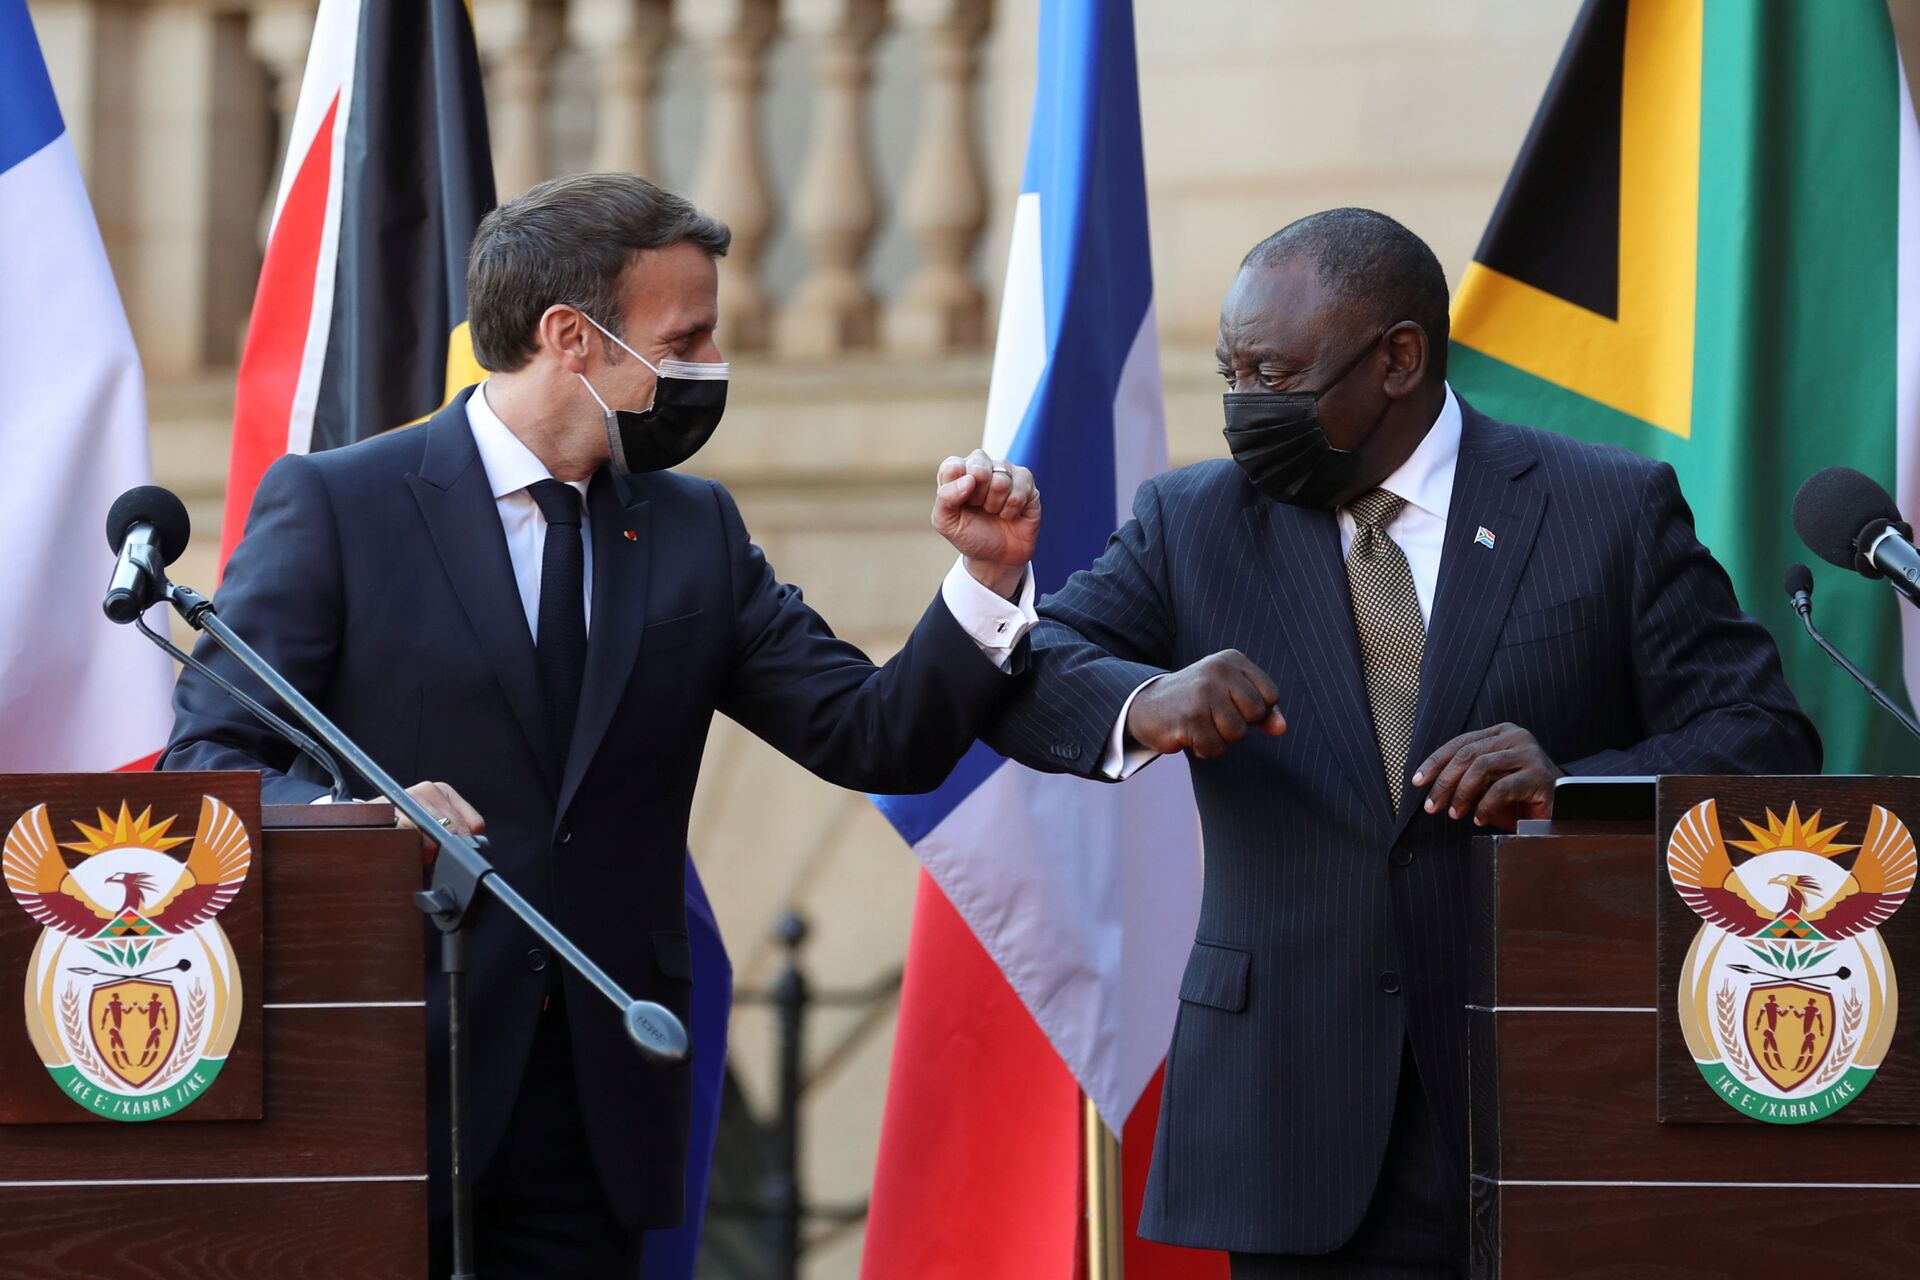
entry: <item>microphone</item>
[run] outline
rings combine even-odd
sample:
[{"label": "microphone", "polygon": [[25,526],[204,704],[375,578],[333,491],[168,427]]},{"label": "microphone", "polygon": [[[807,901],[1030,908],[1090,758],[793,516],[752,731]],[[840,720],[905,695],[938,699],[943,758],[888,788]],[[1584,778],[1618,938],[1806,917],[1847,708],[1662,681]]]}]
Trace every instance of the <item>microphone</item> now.
[{"label": "microphone", "polygon": [[181,499],[162,487],[149,485],[127,491],[111,506],[107,520],[108,542],[120,555],[103,609],[114,623],[131,623],[161,650],[210,681],[317,764],[330,776],[332,797],[337,803],[351,800],[351,791],[339,763],[312,739],[192,655],[146,625],[142,615],[150,605],[167,596],[170,585],[163,570],[181,555],[190,539],[190,519]]},{"label": "microphone", "polygon": [[190,520],[184,505],[177,496],[160,486],[146,485],[127,490],[112,505],[105,520],[108,545],[118,557],[102,607],[108,618],[120,624],[131,622],[162,597],[163,570],[174,562],[186,547],[190,534]]},{"label": "microphone", "polygon": [[1893,498],[1874,479],[1848,467],[1831,467],[1815,473],[1800,487],[1793,504],[1793,527],[1809,549],[1830,563],[1875,579],[1883,577],[1910,603],[1920,608],[1920,553],[1913,544],[1913,528],[1903,520]]},{"label": "microphone", "polygon": [[[1800,618],[1808,634],[1828,657],[1856,680],[1876,703],[1896,719],[1911,734],[1920,739],[1920,724],[1903,708],[1852,662],[1815,627],[1812,618],[1812,601],[1813,581],[1811,571],[1804,564],[1794,563],[1785,570],[1784,585],[1794,611]],[[1796,500],[1796,524],[1799,504]]]}]

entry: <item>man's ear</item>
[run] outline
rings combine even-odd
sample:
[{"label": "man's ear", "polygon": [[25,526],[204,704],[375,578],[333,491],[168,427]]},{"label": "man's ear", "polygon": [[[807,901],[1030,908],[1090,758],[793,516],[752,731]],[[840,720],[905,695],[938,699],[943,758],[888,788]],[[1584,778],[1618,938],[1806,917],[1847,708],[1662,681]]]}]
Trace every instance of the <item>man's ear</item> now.
[{"label": "man's ear", "polygon": [[1423,386],[1429,351],[1427,334],[1419,323],[1408,320],[1398,323],[1388,331],[1385,341],[1389,359],[1384,386],[1385,391],[1390,398],[1404,398]]},{"label": "man's ear", "polygon": [[566,372],[577,374],[585,372],[588,366],[591,348],[592,328],[576,308],[556,303],[544,312],[536,325],[536,344],[555,359]]}]

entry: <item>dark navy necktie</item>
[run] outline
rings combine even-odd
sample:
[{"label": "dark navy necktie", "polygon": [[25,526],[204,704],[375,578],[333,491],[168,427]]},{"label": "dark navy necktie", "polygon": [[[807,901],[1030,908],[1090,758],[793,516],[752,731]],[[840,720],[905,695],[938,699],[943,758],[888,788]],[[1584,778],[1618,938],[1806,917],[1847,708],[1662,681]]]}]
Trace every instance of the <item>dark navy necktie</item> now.
[{"label": "dark navy necktie", "polygon": [[544,542],[537,631],[537,649],[547,706],[548,719],[557,759],[565,766],[580,698],[587,652],[587,631],[584,594],[584,552],[581,531],[583,512],[581,496],[573,486],[549,478],[528,486],[528,491],[542,511],[548,526]]}]

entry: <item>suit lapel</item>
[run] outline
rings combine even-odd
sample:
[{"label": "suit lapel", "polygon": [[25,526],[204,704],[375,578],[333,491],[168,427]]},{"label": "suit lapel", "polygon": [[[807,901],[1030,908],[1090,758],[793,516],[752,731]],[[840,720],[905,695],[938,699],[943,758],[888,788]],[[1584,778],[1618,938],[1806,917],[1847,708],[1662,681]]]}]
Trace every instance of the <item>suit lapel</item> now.
[{"label": "suit lapel", "polygon": [[564,812],[599,747],[636,664],[646,613],[648,574],[651,556],[650,505],[640,494],[637,480],[616,478],[604,467],[593,479],[588,497],[593,555],[591,621],[581,701],[561,783],[558,812]]},{"label": "suit lapel", "polygon": [[[1421,672],[1421,704],[1408,759],[1409,773],[1437,747],[1472,726],[1463,723],[1482,685],[1494,644],[1504,624],[1521,575],[1534,547],[1547,501],[1545,490],[1522,479],[1538,459],[1517,433],[1463,404],[1462,435],[1432,616]],[[1418,810],[1420,797],[1410,785],[1397,820],[1402,829]],[[1493,536],[1491,548],[1476,540],[1483,529]]]},{"label": "suit lapel", "polygon": [[406,477],[458,599],[520,725],[545,772],[549,788],[558,782],[558,769],[548,746],[544,700],[536,655],[506,545],[503,527],[466,415],[467,392],[431,418],[425,427],[426,446],[418,474]]},{"label": "suit lapel", "polygon": [[[1370,706],[1366,697],[1335,516],[1332,511],[1307,511],[1260,499],[1245,510],[1252,537],[1268,572],[1258,575],[1271,594],[1277,622],[1289,641],[1289,649],[1320,704],[1316,709],[1350,778],[1384,824],[1392,818]],[[1282,707],[1283,714],[1296,714],[1295,709]]]}]

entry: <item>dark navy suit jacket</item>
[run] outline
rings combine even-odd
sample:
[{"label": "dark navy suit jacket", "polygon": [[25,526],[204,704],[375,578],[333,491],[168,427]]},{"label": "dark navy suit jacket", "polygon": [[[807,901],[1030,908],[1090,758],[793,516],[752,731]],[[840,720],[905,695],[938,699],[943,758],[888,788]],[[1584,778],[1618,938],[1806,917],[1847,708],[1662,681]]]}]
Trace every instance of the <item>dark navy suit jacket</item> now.
[{"label": "dark navy suit jacket", "polygon": [[[494,501],[461,398],[423,425],[317,455],[283,457],[266,474],[216,600],[221,615],[394,777],[448,782],[486,816],[491,857],[506,878],[633,994],[688,1014],[691,969],[682,884],[689,809],[712,714],[724,713],[831,783],[868,791],[926,791],[942,781],[1018,677],[995,668],[936,598],[897,657],[878,668],[776,579],[721,485],[666,472],[621,479],[604,470],[591,481],[592,617],[583,693],[572,747],[563,761],[549,746],[538,663]],[[566,974],[578,1082],[595,1161],[612,1206],[633,1227],[671,1225],[681,1220],[689,1070],[639,1065],[610,1006]],[[481,1169],[504,1132],[548,978],[518,922],[483,908],[472,945],[473,1167]],[[175,689],[176,726],[164,769],[261,769],[267,801],[303,803],[325,792],[309,765],[191,670]],[[431,1081],[442,1082],[444,991],[435,965],[430,983]],[[271,705],[276,703],[226,656],[203,642],[197,656]],[[444,1089],[431,1098],[435,1141],[444,1131]]]},{"label": "dark navy suit jacket", "polygon": [[[1122,703],[1145,678],[1237,647],[1274,678],[1290,729],[1279,739],[1255,735],[1191,769],[1205,836],[1205,888],[1197,937],[1183,979],[1142,1231],[1168,1243],[1262,1253],[1326,1253],[1349,1239],[1367,1208],[1386,1146],[1405,1040],[1465,1176],[1469,821],[1423,814],[1424,788],[1393,811],[1365,694],[1335,516],[1265,500],[1231,462],[1215,460],[1148,481],[1102,558],[1041,604],[1029,680],[987,740],[1029,766],[1095,775]],[[1819,740],[1785,683],[1770,635],[1740,611],[1727,576],[1697,540],[1672,469],[1634,455],[1492,420],[1464,406],[1463,432],[1422,676],[1421,704],[1407,771],[1455,734],[1508,720],[1529,729],[1564,771],[1589,775],[1818,771]],[[1495,534],[1492,549],[1474,542],[1481,526]]]}]

